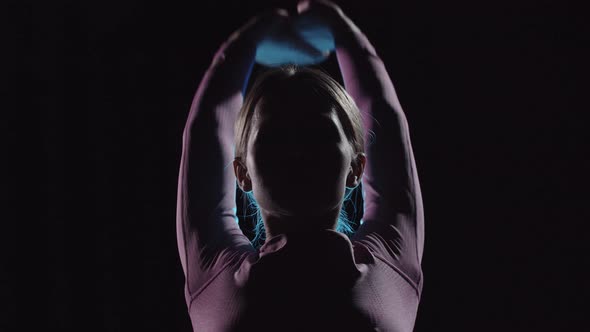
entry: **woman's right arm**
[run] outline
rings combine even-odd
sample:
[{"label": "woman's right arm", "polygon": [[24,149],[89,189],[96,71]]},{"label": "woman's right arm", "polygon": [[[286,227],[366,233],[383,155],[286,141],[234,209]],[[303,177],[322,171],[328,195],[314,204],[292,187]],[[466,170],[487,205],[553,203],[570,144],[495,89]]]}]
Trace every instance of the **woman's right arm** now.
[{"label": "woman's right arm", "polygon": [[239,228],[235,198],[236,186],[236,178],[231,164],[234,158],[234,130],[235,120],[243,103],[245,89],[255,60],[256,48],[262,37],[279,22],[285,19],[283,11],[273,9],[259,14],[237,30],[220,46],[199,85],[190,108],[182,138],[182,153],[179,171],[177,197],[177,234],[179,254],[185,277],[185,294],[188,305],[225,267],[237,262],[244,253],[256,251]]},{"label": "woman's right arm", "polygon": [[422,200],[416,165],[411,144],[408,124],[391,80],[383,63],[364,33],[345,15],[339,7],[330,2],[317,0],[301,7],[309,6],[309,12],[315,12],[329,22],[335,39],[337,57],[346,90],[355,101],[361,111],[365,130],[365,151],[367,158],[362,183],[364,202],[364,210],[363,223],[351,239],[367,246],[410,278],[417,288],[421,289],[421,264],[424,236],[424,218]]}]

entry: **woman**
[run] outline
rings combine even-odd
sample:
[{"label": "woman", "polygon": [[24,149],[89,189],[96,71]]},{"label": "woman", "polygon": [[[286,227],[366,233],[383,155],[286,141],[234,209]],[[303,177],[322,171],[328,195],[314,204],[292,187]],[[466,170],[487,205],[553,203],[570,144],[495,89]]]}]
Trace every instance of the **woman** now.
[{"label": "woman", "polygon": [[[293,66],[273,68],[261,75],[244,98],[244,91],[256,55],[256,47],[265,35],[283,21],[292,19],[282,10],[254,18],[230,37],[217,52],[196,93],[185,128],[178,186],[177,232],[180,256],[186,279],[185,294],[194,331],[412,331],[414,324],[423,283],[421,267],[424,227],[421,193],[406,120],[385,67],[367,38],[337,6],[327,0],[299,3],[297,15],[319,15],[328,23],[335,39],[337,57],[346,90],[318,69]],[[264,245],[256,250],[237,224],[235,197],[236,181],[244,192],[253,194],[262,216],[266,238]],[[337,230],[344,192],[359,185],[362,179],[364,206],[363,223],[350,238]]]}]

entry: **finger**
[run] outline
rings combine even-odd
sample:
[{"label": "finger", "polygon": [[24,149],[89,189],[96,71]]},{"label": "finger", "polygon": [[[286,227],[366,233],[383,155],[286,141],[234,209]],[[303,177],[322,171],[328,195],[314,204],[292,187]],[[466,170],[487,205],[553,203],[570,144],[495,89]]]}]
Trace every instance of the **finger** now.
[{"label": "finger", "polygon": [[245,40],[249,42],[258,43],[266,35],[271,31],[277,28],[277,26],[288,18],[288,12],[285,10],[280,8],[276,8],[265,11],[258,15],[251,18],[237,30],[232,33],[229,38],[230,42],[237,40]]},{"label": "finger", "polygon": [[334,35],[341,35],[343,31],[345,32],[351,29],[357,30],[353,22],[346,16],[341,8],[333,2],[326,0],[303,0],[298,3],[299,16],[310,16],[325,22],[330,28]]},{"label": "finger", "polygon": [[283,24],[287,20],[289,16],[287,10],[280,8],[276,8],[274,9],[268,10],[250,20],[245,26],[242,32],[244,34],[248,36],[246,37],[258,41],[259,41],[271,32],[277,29],[279,25]]},{"label": "finger", "polygon": [[282,22],[286,21],[288,19],[289,15],[287,10],[280,8],[273,8],[275,9],[268,10],[259,15],[254,18],[254,24],[252,28],[255,29],[266,30],[270,30],[275,27]]},{"label": "finger", "polygon": [[334,21],[334,16],[337,15],[337,10],[330,5],[320,1],[314,0],[303,0],[298,3],[297,8],[299,16],[318,16],[326,20]]},{"label": "finger", "polygon": [[305,1],[300,1],[297,5],[297,13],[300,14],[304,13],[305,12],[309,9],[310,5],[310,1],[308,0],[303,0]]}]

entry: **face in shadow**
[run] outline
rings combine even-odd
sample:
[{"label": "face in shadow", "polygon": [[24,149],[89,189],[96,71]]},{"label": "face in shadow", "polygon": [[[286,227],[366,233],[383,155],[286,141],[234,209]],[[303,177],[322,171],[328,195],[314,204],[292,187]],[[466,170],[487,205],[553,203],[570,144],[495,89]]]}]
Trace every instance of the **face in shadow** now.
[{"label": "face in shadow", "polygon": [[245,180],[250,182],[253,193],[260,208],[273,215],[291,217],[305,217],[326,215],[340,207],[346,186],[352,187],[356,186],[352,172],[351,161],[353,157],[352,147],[345,134],[336,112],[332,106],[324,101],[300,97],[278,98],[262,98],[257,105],[248,143],[246,163],[247,171]]}]

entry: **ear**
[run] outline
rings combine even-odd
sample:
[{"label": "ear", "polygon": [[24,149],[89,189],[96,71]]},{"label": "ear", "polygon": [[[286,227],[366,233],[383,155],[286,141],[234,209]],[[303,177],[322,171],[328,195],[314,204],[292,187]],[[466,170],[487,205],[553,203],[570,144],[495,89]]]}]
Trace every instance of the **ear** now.
[{"label": "ear", "polygon": [[245,166],[241,161],[239,158],[235,158],[233,162],[233,166],[238,185],[244,192],[247,192],[252,191],[252,185],[250,177]]},{"label": "ear", "polygon": [[360,184],[366,163],[366,157],[365,153],[357,153],[356,157],[352,160],[347,177],[346,182],[346,187],[351,188],[355,188]]}]

